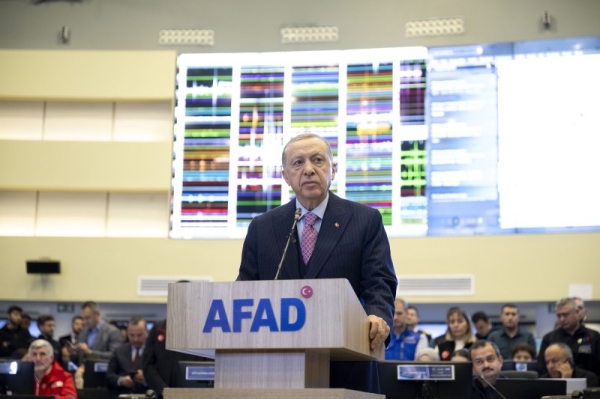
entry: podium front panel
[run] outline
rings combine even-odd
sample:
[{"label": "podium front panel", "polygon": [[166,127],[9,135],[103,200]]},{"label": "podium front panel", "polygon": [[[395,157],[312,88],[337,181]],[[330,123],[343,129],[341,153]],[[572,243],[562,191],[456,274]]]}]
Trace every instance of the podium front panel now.
[{"label": "podium front panel", "polygon": [[226,350],[292,350],[305,349],[318,351],[342,358],[349,356],[361,358],[370,357],[367,316],[348,281],[344,279],[321,279],[313,280],[247,281],[207,283],[187,283],[169,284],[167,348],[192,353],[205,349]]}]

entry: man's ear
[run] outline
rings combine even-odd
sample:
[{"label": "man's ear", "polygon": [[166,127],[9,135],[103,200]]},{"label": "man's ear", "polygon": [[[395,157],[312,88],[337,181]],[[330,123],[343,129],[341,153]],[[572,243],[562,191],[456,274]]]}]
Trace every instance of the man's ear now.
[{"label": "man's ear", "polygon": [[332,166],[332,180],[336,179],[335,178],[335,176],[337,172],[337,163],[333,163]]}]

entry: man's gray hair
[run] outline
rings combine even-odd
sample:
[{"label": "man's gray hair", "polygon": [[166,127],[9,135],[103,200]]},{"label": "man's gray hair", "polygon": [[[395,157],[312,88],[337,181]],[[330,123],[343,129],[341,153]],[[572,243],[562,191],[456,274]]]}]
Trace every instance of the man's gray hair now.
[{"label": "man's gray hair", "polygon": [[560,307],[564,307],[567,306],[575,310],[577,309],[577,305],[574,299],[573,298],[565,297],[567,298],[563,298],[557,301],[555,305],[556,308]]},{"label": "man's gray hair", "polygon": [[289,145],[296,142],[304,140],[311,139],[315,138],[320,140],[325,143],[328,150],[328,156],[331,163],[333,163],[333,157],[331,148],[327,140],[316,134],[310,133],[305,133],[297,135],[290,140],[288,142],[284,147],[282,153],[282,165],[285,169],[286,161],[286,150]]},{"label": "man's gray hair", "polygon": [[46,348],[48,351],[50,356],[54,357],[54,350],[52,346],[47,340],[41,339],[36,339],[30,344],[29,348],[29,352],[30,352],[35,349]]},{"label": "man's gray hair", "polygon": [[567,345],[563,343],[552,343],[554,344],[550,344],[546,350],[551,347],[554,346],[556,346],[561,349],[561,351],[567,355],[567,358],[573,359],[573,353],[571,348]]}]

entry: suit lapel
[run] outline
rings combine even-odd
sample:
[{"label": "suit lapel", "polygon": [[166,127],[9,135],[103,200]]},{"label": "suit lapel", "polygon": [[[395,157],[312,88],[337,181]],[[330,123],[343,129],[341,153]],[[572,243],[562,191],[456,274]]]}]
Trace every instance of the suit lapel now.
[{"label": "suit lapel", "polygon": [[124,354],[125,354],[124,365],[124,369],[128,371],[134,369],[133,367],[132,354],[132,347],[131,343],[127,343],[123,345],[127,347],[127,349]]},{"label": "suit lapel", "polygon": [[317,278],[322,269],[328,260],[348,225],[352,216],[345,208],[343,201],[332,193],[330,193],[329,200],[321,225],[319,233],[313,254],[309,262],[309,268],[305,277],[306,279]]},{"label": "suit lapel", "polygon": [[[275,234],[276,245],[274,250],[278,251],[277,262],[274,269],[272,278],[275,277],[277,266],[283,253],[290,231],[294,221],[295,207],[296,202],[294,198],[288,204],[284,205],[285,211],[277,215],[278,217],[273,219],[273,227]],[[294,231],[294,235],[289,245],[284,263],[282,265],[280,274],[280,278],[284,276],[290,279],[299,279],[303,278],[299,275],[298,260],[298,247],[296,243],[296,234]],[[269,240],[273,238],[266,237],[265,239]]]}]

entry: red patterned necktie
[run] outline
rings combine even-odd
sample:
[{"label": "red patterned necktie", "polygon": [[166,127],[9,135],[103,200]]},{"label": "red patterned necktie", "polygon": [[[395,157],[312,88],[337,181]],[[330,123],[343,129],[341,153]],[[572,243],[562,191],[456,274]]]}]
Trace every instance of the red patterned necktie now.
[{"label": "red patterned necktie", "polygon": [[317,230],[314,228],[314,224],[318,216],[310,212],[304,216],[304,227],[302,232],[301,243],[301,250],[303,258],[305,264],[308,264],[308,260],[309,261],[314,249],[318,234]]},{"label": "red patterned necktie", "polygon": [[140,354],[140,350],[141,349],[137,348],[135,350],[135,355],[133,361],[133,366],[136,370],[139,365],[141,359]]}]

